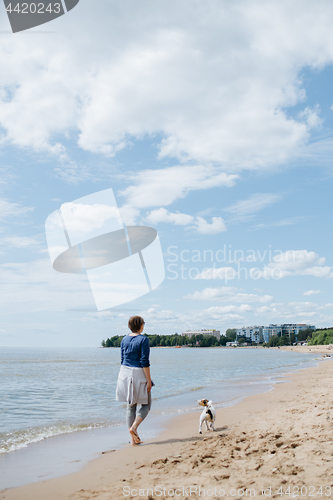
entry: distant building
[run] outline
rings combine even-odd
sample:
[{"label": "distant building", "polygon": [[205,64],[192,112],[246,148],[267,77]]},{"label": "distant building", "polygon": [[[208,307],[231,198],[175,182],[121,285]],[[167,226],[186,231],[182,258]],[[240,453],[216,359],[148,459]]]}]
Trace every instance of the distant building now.
[{"label": "distant building", "polygon": [[217,340],[220,340],[220,331],[213,329],[202,329],[200,330],[189,330],[185,332],[182,332],[182,336],[186,336],[189,338],[191,338],[193,336],[200,335],[209,336],[213,336],[217,338]]},{"label": "distant building", "polygon": [[254,343],[268,343],[270,338],[274,335],[281,336],[288,335],[290,338],[291,334],[295,334],[296,338],[299,332],[306,329],[311,329],[315,330],[315,326],[306,324],[271,324],[268,326],[249,326],[240,328],[236,330],[236,339],[245,338],[251,339]]},{"label": "distant building", "polygon": [[238,340],[241,338],[247,339],[251,339],[252,341],[257,343],[261,343],[265,340],[263,340],[263,335],[262,328],[264,327],[256,326],[247,326],[236,330],[236,340]]}]

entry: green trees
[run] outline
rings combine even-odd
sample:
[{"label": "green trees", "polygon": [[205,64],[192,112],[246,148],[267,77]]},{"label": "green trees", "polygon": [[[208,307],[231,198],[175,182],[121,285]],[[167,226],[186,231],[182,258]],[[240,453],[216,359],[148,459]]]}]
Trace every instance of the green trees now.
[{"label": "green trees", "polygon": [[[152,347],[162,346],[167,347],[187,345],[204,347],[225,346],[227,342],[231,342],[235,340],[236,334],[236,329],[228,329],[225,336],[221,336],[220,341],[213,336],[205,336],[201,334],[193,336],[189,338],[176,333],[172,335],[161,335],[149,334],[145,335],[149,338],[151,348]],[[308,340],[308,345],[325,345],[333,343],[333,327],[331,328],[319,329],[314,332],[310,329],[300,331],[297,337],[298,341]],[[275,335],[269,339],[268,347],[293,345],[296,340],[295,334],[279,336]],[[123,336],[112,336],[112,337],[102,341],[101,344],[102,347],[119,347]],[[249,339],[243,338],[239,340],[240,343],[249,341]]]},{"label": "green trees", "polygon": [[315,331],[312,335],[312,339],[307,343],[310,345],[327,345],[333,343],[333,328],[330,328],[326,329],[319,329]]},{"label": "green trees", "polygon": [[[225,345],[225,342],[220,342],[213,336],[205,336],[201,334],[194,336],[192,336],[190,340],[187,336],[180,335],[176,333],[172,335],[158,335],[144,334],[149,338],[150,346],[155,347],[159,346],[162,347],[167,347],[187,345],[189,344],[193,347],[197,345],[197,342],[200,342],[200,347],[211,347],[221,345]],[[123,336],[114,336],[101,342],[101,347],[119,347]]]},{"label": "green trees", "polygon": [[311,339],[314,331],[313,329],[308,328],[303,330],[302,330],[298,333],[297,337],[297,341],[303,341]]},{"label": "green trees", "polygon": [[235,329],[227,329],[226,332],[226,337],[229,337],[227,338],[231,340],[227,340],[229,341],[227,342],[236,340],[236,334],[237,330]]},{"label": "green trees", "polygon": [[106,341],[102,340],[101,345],[103,347],[120,347],[121,339],[122,341],[123,336],[113,336],[113,337],[106,339]]},{"label": "green trees", "polygon": [[225,346],[227,342],[231,342],[234,341],[234,340],[226,336],[221,336],[219,343],[221,346]]},{"label": "green trees", "polygon": [[279,337],[276,335],[272,335],[269,340],[268,345],[270,347],[274,347],[278,345],[277,342],[278,344]]},{"label": "green trees", "polygon": [[290,336],[286,335],[280,336],[274,335],[269,339],[268,347],[285,346],[293,345],[292,344],[294,339],[288,337]]}]

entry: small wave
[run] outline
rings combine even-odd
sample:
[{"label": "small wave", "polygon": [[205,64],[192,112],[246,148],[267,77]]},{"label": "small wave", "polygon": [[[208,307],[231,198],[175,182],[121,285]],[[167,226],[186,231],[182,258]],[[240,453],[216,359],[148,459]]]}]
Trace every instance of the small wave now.
[{"label": "small wave", "polygon": [[49,426],[24,429],[0,434],[0,454],[2,454],[18,450],[26,447],[30,444],[38,442],[48,438],[60,435],[97,428],[107,427],[120,425],[119,423],[103,422],[97,423],[73,424],[66,424],[66,423]]}]

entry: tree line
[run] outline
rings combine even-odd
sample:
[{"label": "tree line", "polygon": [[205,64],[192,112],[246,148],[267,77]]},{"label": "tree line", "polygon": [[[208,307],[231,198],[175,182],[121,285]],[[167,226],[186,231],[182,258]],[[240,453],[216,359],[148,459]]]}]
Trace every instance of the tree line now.
[{"label": "tree line", "polygon": [[328,328],[318,329],[313,333],[312,337],[308,343],[310,345],[324,345],[333,344],[333,327]]},{"label": "tree line", "polygon": [[268,344],[264,344],[262,345],[270,347],[279,346],[285,346],[292,345],[296,342],[303,341],[307,341],[308,345],[324,345],[333,344],[333,327],[328,328],[324,328],[315,330],[307,329],[300,331],[296,338],[295,334],[287,335],[279,336],[275,335],[271,337]]},{"label": "tree line", "polygon": [[309,328],[302,330],[298,333],[297,338],[295,334],[286,335],[279,336],[275,335],[271,336],[268,343],[262,345],[270,347],[283,346],[288,346],[292,345],[297,342],[304,341],[309,342],[313,335],[314,331],[313,329]]},{"label": "tree line", "polygon": [[[235,340],[236,336],[236,329],[228,329],[226,332],[226,336],[222,336],[220,340],[213,336],[205,336],[201,334],[190,337],[184,336],[177,333],[169,335],[143,334],[149,338],[150,347],[167,347],[189,345],[193,347],[197,346],[204,347],[225,346],[227,342],[231,342]],[[114,336],[100,342],[102,347],[120,347],[121,340],[125,336]]]},{"label": "tree line", "polygon": [[[170,335],[145,334],[149,339],[150,347],[167,347],[188,345],[192,347],[198,346],[203,347],[225,346],[227,342],[233,342],[236,338],[236,329],[228,329],[225,336],[221,336],[220,340],[213,336],[206,336],[199,334],[191,337],[183,336],[177,333]],[[333,327],[315,330],[306,329],[299,332],[296,339],[295,334],[279,336],[274,334],[270,339],[268,343],[264,343],[263,346],[268,347],[285,346],[289,346],[301,341],[307,341],[309,345],[327,345],[333,343]],[[106,339],[101,342],[102,347],[119,347],[123,336],[116,335]],[[238,340],[240,344],[246,342],[251,343],[251,339],[242,338]]]}]

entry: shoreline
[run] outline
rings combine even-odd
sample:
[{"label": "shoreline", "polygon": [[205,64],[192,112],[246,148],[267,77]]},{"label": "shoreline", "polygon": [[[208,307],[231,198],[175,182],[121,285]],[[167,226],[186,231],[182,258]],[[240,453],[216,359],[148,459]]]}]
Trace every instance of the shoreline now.
[{"label": "shoreline", "polygon": [[[317,362],[320,357],[318,353],[309,354],[299,353],[295,355],[275,351],[249,350],[246,346],[243,351],[228,348],[196,349],[184,355],[188,362],[193,364],[193,357],[199,365],[199,378],[197,371],[192,375],[196,376],[195,384],[185,371],[181,386],[175,386],[176,377],[171,385],[165,384],[156,391],[156,397],[149,420],[149,437],[156,435],[155,428],[159,433],[160,425],[155,421],[169,419],[175,415],[197,411],[196,400],[209,395],[216,408],[223,408],[235,404],[248,395],[266,392],[268,387],[275,383],[279,377],[288,371],[298,370]],[[103,437],[115,448],[119,448],[125,441],[123,436],[126,432],[123,415],[124,409],[111,401],[110,413],[101,417],[102,425],[89,418],[75,421],[67,420],[65,414],[63,422],[31,427],[27,426],[7,434],[3,431],[3,436],[0,458],[3,482],[0,474],[0,488],[11,488],[21,486],[40,479],[50,479],[76,470],[85,463],[96,458],[103,449]],[[244,368],[247,373],[245,385],[237,367],[238,359],[244,359]],[[213,360],[218,371],[217,359],[221,364],[221,358],[223,367],[227,362],[228,369],[219,374],[212,368]],[[166,347],[170,361],[175,358],[170,356],[173,351]],[[262,358],[265,360],[266,369],[260,368]],[[210,371],[210,376],[205,379],[205,369]],[[58,463],[56,453],[52,453],[52,445],[58,452]],[[254,369],[246,369],[247,361]],[[48,461],[52,461],[52,467],[44,465]],[[176,359],[183,359],[178,350]],[[63,447],[63,451],[59,456],[59,450]],[[165,373],[159,369],[159,375]],[[236,362],[236,369],[233,373],[234,367]]]},{"label": "shoreline", "polygon": [[[99,457],[105,448],[105,442],[111,443],[112,449],[120,449],[127,441],[127,429],[122,420],[118,423],[110,426],[93,427],[82,432],[76,431],[56,434],[34,441],[18,450],[0,455],[0,489],[18,488],[42,480],[48,480],[77,472],[85,465]],[[157,411],[155,413],[155,406],[147,421],[142,424],[142,430],[145,440],[154,438],[159,435],[162,429],[168,426],[168,422],[181,414],[197,413],[199,409],[194,401],[208,395],[213,401],[216,409],[231,407],[250,395],[267,393],[273,387],[287,371],[297,371],[318,362],[318,354],[310,356],[302,356],[303,363],[296,362],[294,367],[288,361],[283,368],[274,366],[273,373],[269,372],[253,375],[243,383],[241,379],[225,381],[222,385],[218,384],[196,388],[197,393],[193,393],[191,389],[182,394],[175,394],[166,399],[156,397]],[[280,350],[269,358],[278,359]],[[234,356],[242,353],[229,351]],[[261,358],[260,351],[255,358]],[[295,361],[300,356],[296,354]],[[294,357],[289,355],[290,360]],[[316,359],[311,360],[315,355]]]},{"label": "shoreline", "polygon": [[[87,464],[79,471],[62,477],[1,491],[1,500],[42,500],[46,498],[53,500],[75,498],[79,499],[102,498],[124,498],[122,487],[127,486],[151,484],[158,479],[160,482],[165,471],[165,483],[173,484],[188,481],[192,478],[192,484],[203,478],[197,475],[192,463],[194,456],[199,456],[204,449],[212,447],[216,448],[217,444],[234,442],[242,438],[247,441],[249,428],[253,434],[260,432],[253,425],[253,421],[268,413],[262,423],[263,431],[268,417],[271,412],[270,419],[274,428],[279,399],[284,393],[292,394],[299,386],[306,385],[306,380],[316,380],[328,371],[331,375],[333,371],[331,360],[314,367],[299,370],[281,377],[289,382],[275,384],[269,392],[248,396],[234,406],[217,409],[216,433],[204,432],[201,437],[198,433],[198,426],[200,411],[179,415],[168,420],[167,428],[156,437],[137,447],[126,445],[116,451],[107,452]],[[224,488],[231,480],[231,475],[228,479],[224,478],[212,480],[217,484],[222,483]],[[219,475],[222,468],[211,465],[208,469]],[[293,406],[297,405],[295,398],[300,397],[297,390],[290,401]],[[332,431],[331,417],[324,422]],[[197,451],[189,450],[189,447],[196,447]],[[234,443],[234,453],[239,454]],[[299,413],[307,413],[303,408]],[[305,421],[305,427],[311,425]],[[226,448],[223,444],[221,452]],[[257,449],[258,457],[262,457]],[[275,452],[273,458],[278,458]],[[206,460],[213,462],[212,458]],[[197,466],[199,472],[200,462]],[[239,483],[234,477],[233,481]],[[276,431],[282,433],[282,429]],[[243,426],[243,431],[239,429]]]}]

